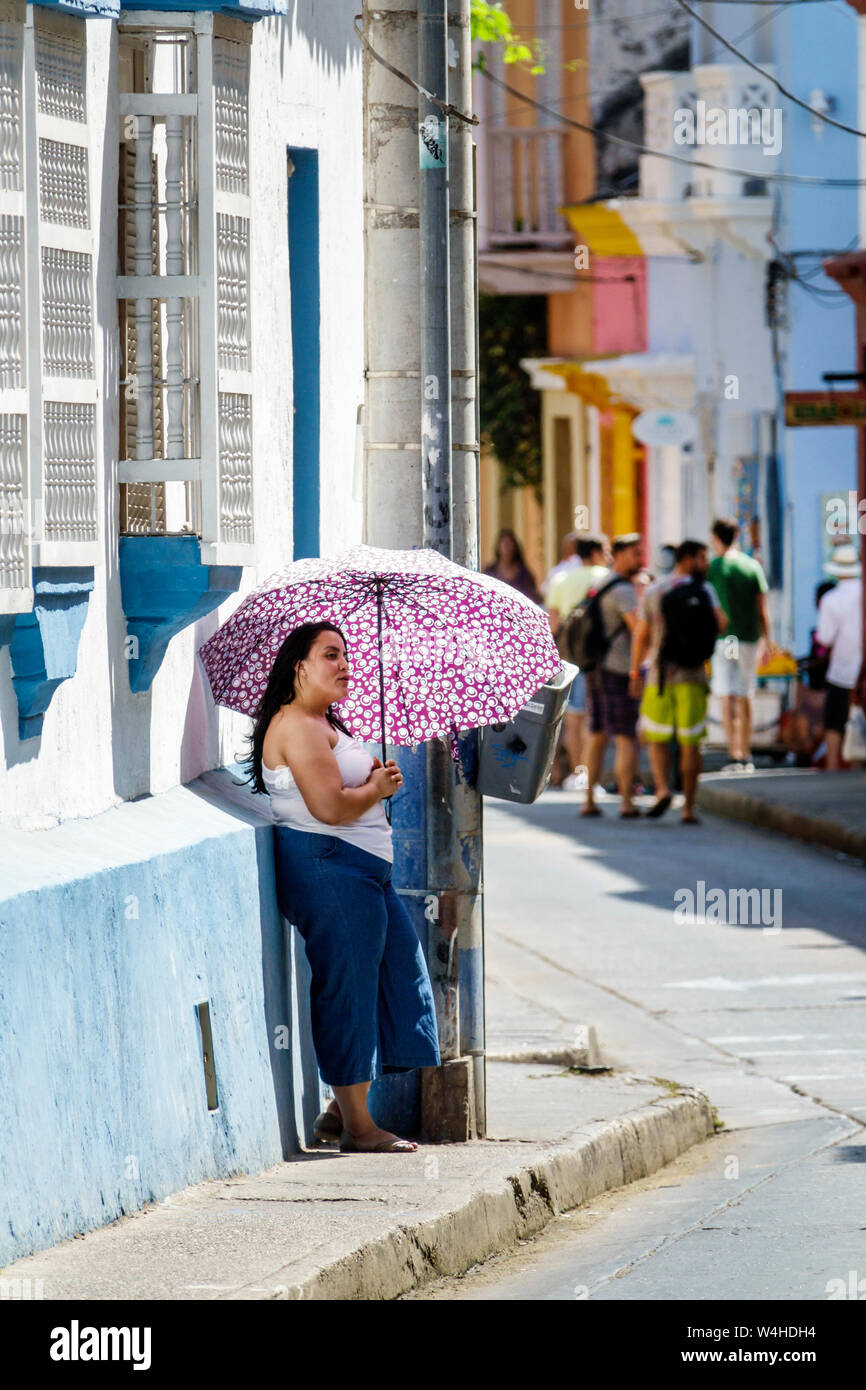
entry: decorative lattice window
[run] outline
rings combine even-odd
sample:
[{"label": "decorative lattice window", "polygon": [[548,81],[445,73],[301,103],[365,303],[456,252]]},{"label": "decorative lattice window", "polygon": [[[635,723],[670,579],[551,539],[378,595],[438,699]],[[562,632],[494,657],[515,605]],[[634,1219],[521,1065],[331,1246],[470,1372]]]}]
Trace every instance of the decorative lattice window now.
[{"label": "decorative lattice window", "polygon": [[94,258],[86,74],[86,21],[9,0],[0,0],[0,397],[0,613],[26,612],[32,605],[32,566],[93,564],[98,556],[97,402],[94,343]]},{"label": "decorative lattice window", "polygon": [[121,532],[132,535],[200,535],[203,563],[251,563],[253,536],[252,459],[252,389],[250,339],[250,223],[248,101],[250,49],[248,25],[202,12],[186,27],[166,27],[164,15],[130,16],[120,29],[120,277],[118,287],[123,390],[120,429]]}]

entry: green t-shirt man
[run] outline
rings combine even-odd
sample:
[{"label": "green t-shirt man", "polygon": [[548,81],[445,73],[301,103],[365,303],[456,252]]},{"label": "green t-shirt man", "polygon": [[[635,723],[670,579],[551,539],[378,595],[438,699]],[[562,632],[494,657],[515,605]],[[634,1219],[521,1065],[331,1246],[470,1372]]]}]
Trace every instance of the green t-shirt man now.
[{"label": "green t-shirt man", "polygon": [[768,592],[768,584],[762,567],[759,562],[735,547],[731,547],[723,555],[715,557],[710,563],[707,578],[717,595],[729,622],[725,637],[733,636],[743,643],[757,643],[762,635],[757,598],[758,594]]}]

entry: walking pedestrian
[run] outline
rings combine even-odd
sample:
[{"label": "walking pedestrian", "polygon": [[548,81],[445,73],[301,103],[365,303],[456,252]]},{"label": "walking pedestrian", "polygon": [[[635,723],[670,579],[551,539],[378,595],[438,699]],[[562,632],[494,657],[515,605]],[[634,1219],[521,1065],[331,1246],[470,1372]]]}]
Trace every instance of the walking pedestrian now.
[{"label": "walking pedestrian", "polygon": [[345,1152],[412,1152],[418,1146],[378,1127],[369,1113],[366,1097],[373,1080],[383,1074],[440,1064],[435,1006],[425,956],[413,925],[392,884],[393,837],[383,804],[403,783],[395,760],[383,764],[353,738],[335,710],[349,688],[349,664],[342,630],[327,621],[298,625],[281,644],[255,721],[248,764],[255,791],[269,794],[274,817],[277,884],[279,909],[300,930],[311,970],[311,1007],[313,1039],[322,1080],[333,1089],[335,1098],[315,1122],[316,1138],[338,1141]]},{"label": "walking pedestrian", "polygon": [[684,801],[681,820],[687,824],[699,824],[694,805],[701,764],[700,744],[706,729],[707,693],[706,664],[727,621],[718,596],[706,579],[709,562],[706,544],[689,538],[676,547],[674,571],[647,588],[634,632],[631,660],[632,693],[640,694],[642,664],[649,652],[649,667],[640,705],[640,727],[650,758],[656,801],[647,813],[648,818],[661,817],[671,805],[670,770],[670,742],[675,733],[678,746]]},{"label": "walking pedestrian", "polygon": [[484,573],[498,578],[516,588],[537,603],[541,603],[541,597],[538,591],[533,573],[526,563],[521,546],[514,532],[508,528],[503,528],[499,533],[496,542],[494,560],[484,569]]},{"label": "walking pedestrian", "polygon": [[[577,538],[577,564],[561,572],[548,591],[546,606],[554,638],[558,633],[564,620],[576,605],[583,600],[592,588],[597,587],[608,578],[609,570],[606,562],[607,538],[599,535],[583,534]],[[577,776],[576,769],[586,767],[585,747],[586,675],[579,669],[571,685],[563,723],[563,740],[568,757],[569,773],[565,781],[570,788],[576,785],[568,779]]]},{"label": "walking pedestrian", "polygon": [[852,545],[837,546],[831,561],[824,565],[825,572],[838,580],[836,587],[825,594],[820,603],[816,640],[822,647],[831,649],[827,671],[824,716],[827,770],[839,771],[842,742],[850,707],[862,660],[862,590],[861,567],[856,548]]},{"label": "walking pedestrian", "polygon": [[712,529],[712,543],[715,555],[709,566],[708,576],[728,620],[724,636],[718,640],[712,659],[712,692],[721,700],[722,718],[730,761],[723,771],[754,772],[751,757],[752,701],[757,684],[757,670],[769,654],[769,621],[766,596],[768,585],[763,568],[757,560],[743,553],[736,544],[740,526],[733,518],[717,518]]},{"label": "walking pedestrian", "polygon": [[559,562],[552,566],[539,587],[542,598],[546,601],[549,596],[551,587],[561,575],[580,564],[578,549],[578,543],[579,537],[577,532],[571,531],[563,537]]},{"label": "walking pedestrian", "polygon": [[603,655],[587,674],[586,689],[588,726],[586,801],[579,814],[589,817],[602,815],[595,801],[595,787],[599,780],[609,737],[613,736],[615,745],[615,776],[621,800],[620,816],[623,820],[640,817],[640,812],[633,802],[637,756],[636,729],[639,706],[630,689],[629,679],[631,638],[636,622],[637,595],[632,580],[642,567],[642,538],[637,532],[614,538],[611,571],[591,600],[597,613],[603,641]]}]

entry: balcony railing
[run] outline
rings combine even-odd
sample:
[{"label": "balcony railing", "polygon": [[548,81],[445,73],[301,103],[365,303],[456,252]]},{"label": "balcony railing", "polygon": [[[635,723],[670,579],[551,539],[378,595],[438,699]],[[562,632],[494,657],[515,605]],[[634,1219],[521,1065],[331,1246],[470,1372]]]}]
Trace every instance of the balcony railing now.
[{"label": "balcony railing", "polygon": [[542,127],[505,127],[491,130],[489,136],[491,218],[488,241],[491,245],[503,246],[532,243],[542,246],[559,244],[569,235],[567,222],[556,210],[564,201],[564,131]]}]

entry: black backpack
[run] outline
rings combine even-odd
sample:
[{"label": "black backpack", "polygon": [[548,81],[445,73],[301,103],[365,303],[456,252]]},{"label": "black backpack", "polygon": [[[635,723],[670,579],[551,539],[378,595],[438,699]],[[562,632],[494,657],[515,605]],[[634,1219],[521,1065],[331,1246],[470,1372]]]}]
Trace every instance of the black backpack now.
[{"label": "black backpack", "polygon": [[665,666],[698,668],[712,656],[718,634],[716,617],[710,593],[702,581],[693,579],[686,583],[674,585],[661,595],[661,609],[664,626],[664,635],[659,655],[659,688],[664,689]]},{"label": "black backpack", "polygon": [[622,621],[609,637],[606,633],[601,609],[600,598],[617,584],[630,582],[625,576],[615,575],[590,591],[567,615],[557,636],[557,644],[561,655],[578,666],[581,671],[591,671],[600,666]]}]

